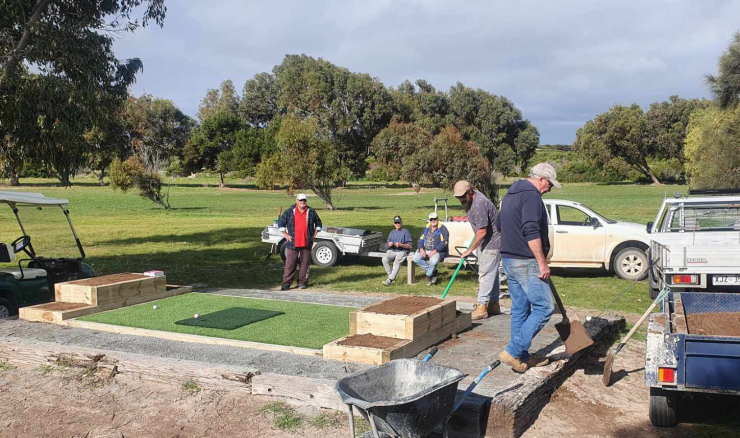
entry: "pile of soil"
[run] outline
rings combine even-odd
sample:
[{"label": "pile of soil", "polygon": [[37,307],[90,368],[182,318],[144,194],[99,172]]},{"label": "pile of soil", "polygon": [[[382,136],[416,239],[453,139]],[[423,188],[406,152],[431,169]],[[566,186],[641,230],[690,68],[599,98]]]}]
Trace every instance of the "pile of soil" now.
[{"label": "pile of soil", "polygon": [[142,274],[126,273],[116,274],[97,277],[69,282],[69,284],[84,286],[99,286],[117,283],[127,281],[138,280],[151,277]]},{"label": "pile of soil", "polygon": [[687,314],[687,318],[688,330],[690,334],[718,336],[740,336],[740,313],[720,312],[722,313],[691,313]]},{"label": "pile of soil", "polygon": [[430,297],[418,297],[405,296],[385,301],[371,306],[362,311],[390,315],[410,315],[438,304],[444,300]]},{"label": "pile of soil", "polygon": [[87,307],[90,305],[83,303],[76,303],[56,302],[52,302],[38,307],[47,311],[65,311],[82,308]]},{"label": "pile of soil", "polygon": [[390,337],[371,335],[373,334],[360,334],[350,336],[339,342],[338,345],[349,346],[368,347],[373,348],[384,349],[389,348],[403,341],[402,340]]}]

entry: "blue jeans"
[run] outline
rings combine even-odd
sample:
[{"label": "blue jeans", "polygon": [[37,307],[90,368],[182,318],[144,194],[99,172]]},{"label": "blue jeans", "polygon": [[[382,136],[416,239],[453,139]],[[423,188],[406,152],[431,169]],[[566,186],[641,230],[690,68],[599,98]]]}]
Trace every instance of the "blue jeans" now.
[{"label": "blue jeans", "polygon": [[550,319],[554,311],[553,298],[548,282],[541,280],[538,276],[540,272],[536,259],[517,259],[503,258],[503,264],[504,270],[507,276],[511,301],[511,339],[505,350],[512,356],[522,361],[528,360],[530,355],[528,351],[534,338]]},{"label": "blue jeans", "polygon": [[440,260],[440,256],[439,253],[435,253],[433,256],[428,258],[428,261],[423,259],[419,251],[417,251],[413,257],[413,261],[422,269],[426,271],[426,277],[432,277],[436,267]]}]

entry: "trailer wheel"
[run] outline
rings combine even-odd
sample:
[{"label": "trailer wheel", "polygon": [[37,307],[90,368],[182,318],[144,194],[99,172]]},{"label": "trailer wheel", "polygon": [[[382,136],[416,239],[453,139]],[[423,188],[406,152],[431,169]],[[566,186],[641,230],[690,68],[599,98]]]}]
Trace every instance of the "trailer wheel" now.
[{"label": "trailer wheel", "polygon": [[675,427],[678,423],[677,411],[678,403],[678,397],[676,393],[671,391],[667,391],[659,388],[650,388],[649,409],[649,417],[652,424],[657,427]]},{"label": "trailer wheel", "polygon": [[0,299],[0,319],[4,319],[9,317],[14,314],[14,309],[11,303],[7,299],[1,298]]},{"label": "trailer wheel", "polygon": [[334,265],[338,258],[338,250],[332,242],[326,241],[316,243],[313,247],[311,254],[314,264],[320,267],[330,267]]},{"label": "trailer wheel", "polygon": [[288,243],[289,242],[285,239],[279,244],[279,248],[278,251],[281,258],[284,263],[286,260],[286,251]]},{"label": "trailer wheel", "polygon": [[629,247],[619,251],[614,260],[613,269],[616,275],[625,280],[641,280],[648,276],[648,259],[646,253],[641,249],[634,247]]}]

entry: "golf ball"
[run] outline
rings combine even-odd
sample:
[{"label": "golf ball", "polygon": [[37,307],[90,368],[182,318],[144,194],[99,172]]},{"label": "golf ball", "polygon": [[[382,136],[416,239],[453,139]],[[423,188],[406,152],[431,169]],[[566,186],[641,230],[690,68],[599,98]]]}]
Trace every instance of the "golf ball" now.
[{"label": "golf ball", "polygon": [[153,305],[153,309],[155,310],[159,307],[157,305]]}]

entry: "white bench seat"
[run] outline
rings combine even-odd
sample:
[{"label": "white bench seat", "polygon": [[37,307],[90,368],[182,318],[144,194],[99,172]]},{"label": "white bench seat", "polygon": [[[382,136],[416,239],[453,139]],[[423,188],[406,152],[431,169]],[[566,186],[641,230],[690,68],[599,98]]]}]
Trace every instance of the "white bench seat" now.
[{"label": "white bench seat", "polygon": [[22,275],[20,268],[0,268],[0,273],[12,274],[16,280],[26,279],[24,280],[39,278],[43,278],[47,276],[47,272],[43,269],[35,268],[24,268]]}]

